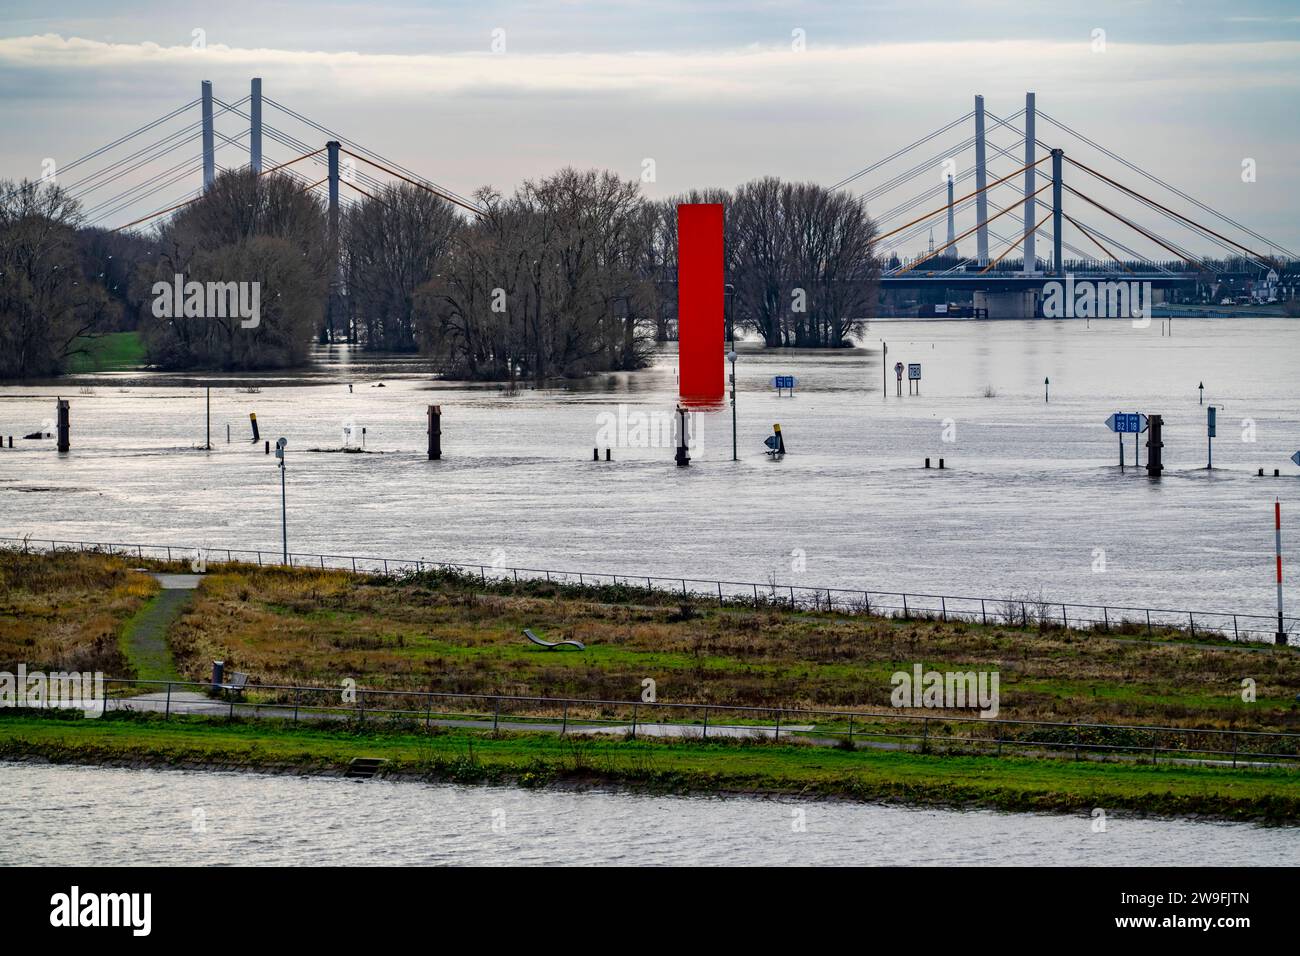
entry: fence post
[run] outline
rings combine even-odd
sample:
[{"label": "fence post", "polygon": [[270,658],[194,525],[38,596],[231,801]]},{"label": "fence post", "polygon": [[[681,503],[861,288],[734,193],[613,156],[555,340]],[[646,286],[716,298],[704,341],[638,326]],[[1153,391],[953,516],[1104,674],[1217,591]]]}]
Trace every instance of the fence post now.
[{"label": "fence post", "polygon": [[1238,736],[1236,732],[1230,732],[1233,740],[1232,765],[1235,770],[1237,763],[1238,739]]},{"label": "fence post", "polygon": [[568,702],[565,701],[563,709],[563,716],[562,721],[561,736],[565,735],[567,731],[567,724]]},{"label": "fence post", "polygon": [[493,731],[494,736],[498,731],[499,717],[500,697],[494,697]]},{"label": "fence post", "polygon": [[295,690],[294,715],[294,723],[298,723],[299,713],[299,707],[301,691],[301,687],[296,687]]},{"label": "fence post", "polygon": [[721,582],[717,581],[719,607],[721,608],[723,605],[723,599],[721,586]]},{"label": "fence post", "polygon": [[851,748],[854,734],[853,715],[849,714],[848,740]]},{"label": "fence post", "polygon": [[1233,615],[1234,635],[1234,641],[1239,640],[1238,630],[1237,623],[1237,615],[1235,614]]},{"label": "fence post", "polygon": [[779,741],[780,726],[781,720],[781,710],[776,710],[776,721],[774,735],[774,742]]},{"label": "fence post", "polygon": [[1152,636],[1152,630],[1150,614],[1150,609],[1146,609],[1147,630],[1147,634],[1149,641]]},{"label": "fence post", "polygon": [[1022,627],[1028,627],[1027,612],[1025,602],[1021,601],[1022,611]]},{"label": "fence post", "polygon": [[1157,754],[1158,732],[1153,729],[1152,732],[1151,753],[1154,766],[1157,762],[1158,758]]},{"label": "fence post", "polygon": [[702,739],[707,738],[708,726],[709,708],[706,704],[703,709],[704,711],[704,717]]},{"label": "fence post", "polygon": [[928,717],[923,718],[923,740],[921,753],[924,753],[928,752]]},{"label": "fence post", "polygon": [[364,697],[364,690],[358,690],[357,697],[357,703],[359,710],[359,722],[363,723],[365,718]]},{"label": "fence post", "polygon": [[903,614],[904,620],[908,619],[908,609],[905,592],[902,596],[903,607],[904,615]]},{"label": "fence post", "polygon": [[868,617],[871,613],[871,609],[869,597],[869,592],[864,592],[864,598],[865,612]]},{"label": "fence post", "polygon": [[1191,636],[1194,640],[1196,636],[1194,620],[1194,613],[1189,611],[1189,620]]},{"label": "fence post", "polygon": [[234,701],[234,693],[230,692],[229,704],[228,719],[233,719]]},{"label": "fence post", "polygon": [[985,600],[981,598],[981,614],[982,624],[987,625],[987,615],[986,611]]},{"label": "fence post", "polygon": [[1080,758],[1080,729],[1076,721],[1074,728],[1075,759],[1077,762]]},{"label": "fence post", "polygon": [[165,719],[169,719],[170,709],[170,702],[172,687],[170,680],[167,684],[167,693],[165,711]]},{"label": "fence post", "polygon": [[631,739],[635,740],[637,726],[638,704],[634,702],[632,720],[631,735]]},{"label": "fence post", "polygon": [[943,622],[946,623],[946,598],[941,596],[941,617]]},{"label": "fence post", "polygon": [[1103,610],[1104,628],[1106,633],[1109,633],[1108,612],[1107,608],[1103,605]]},{"label": "fence post", "polygon": [[1068,629],[1068,614],[1066,609],[1066,605],[1062,604],[1063,618],[1063,627]]}]

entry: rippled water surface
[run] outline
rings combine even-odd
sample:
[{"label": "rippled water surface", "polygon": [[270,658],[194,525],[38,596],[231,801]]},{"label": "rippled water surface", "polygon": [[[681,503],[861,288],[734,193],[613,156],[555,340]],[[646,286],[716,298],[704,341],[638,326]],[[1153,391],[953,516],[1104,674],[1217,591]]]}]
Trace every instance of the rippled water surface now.
[{"label": "rippled water surface", "polygon": [[[670,415],[675,401],[675,355],[668,349],[651,370],[599,377],[564,388],[519,391],[434,381],[421,361],[356,359],[344,348],[328,350],[312,372],[231,378],[114,373],[52,385],[0,386],[0,433],[22,435],[52,417],[57,394],[72,402],[73,452],[60,458],[50,442],[21,441],[0,453],[0,533],[279,550],[280,491],[275,459],[249,443],[248,412],[256,412],[264,438],[289,438],[288,527],[291,549],[550,568],[1001,597],[1013,592],[1071,601],[1270,613],[1274,607],[1272,502],[1281,494],[1290,564],[1300,532],[1294,495],[1300,472],[1287,458],[1300,447],[1300,323],[1279,319],[1179,320],[1172,336],[1120,322],[873,322],[869,349],[794,355],[742,348],[739,364],[739,463],[732,463],[730,409],[700,412],[691,468],[674,468],[672,447],[613,447],[613,463],[590,461],[602,426],[623,412]],[[1133,469],[1118,473],[1118,440],[1102,423],[1120,409],[1164,414],[1166,474],[1158,483]],[[896,397],[892,375],[882,396],[881,338],[888,342],[888,362],[922,362],[921,395]],[[1214,471],[1206,473],[1205,415],[1196,386],[1205,383],[1205,401],[1221,405]],[[443,461],[425,461],[425,405],[442,405]],[[336,453],[345,422],[366,428],[366,455]],[[790,453],[780,462],[765,457],[761,443],[779,421]],[[795,397],[778,398],[768,382],[778,372],[798,375]],[[211,384],[214,450],[203,452],[205,384]],[[945,458],[945,471],[922,469],[924,457]],[[1254,477],[1260,467],[1282,469],[1283,479]]]},{"label": "rippled water surface", "polygon": [[744,798],[653,797],[601,792],[570,792],[226,773],[139,770],[0,763],[0,866],[36,862],[49,865],[338,864],[788,864],[883,865],[917,864],[1160,865],[1293,865],[1300,861],[1300,829],[1107,817],[1105,832],[1095,832],[1093,817],[956,811]]}]

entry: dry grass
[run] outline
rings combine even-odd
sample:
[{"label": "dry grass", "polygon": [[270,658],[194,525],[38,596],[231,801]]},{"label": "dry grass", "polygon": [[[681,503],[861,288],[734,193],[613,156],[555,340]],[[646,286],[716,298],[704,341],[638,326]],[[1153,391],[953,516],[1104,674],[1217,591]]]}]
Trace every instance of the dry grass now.
[{"label": "dry grass", "polygon": [[[608,604],[568,595],[485,593],[483,587],[427,575],[398,581],[333,572],[233,568],[210,574],[191,609],[172,630],[172,649],[182,673],[194,680],[205,679],[214,657],[251,674],[254,682],[328,684],[350,676],[366,687],[631,700],[640,697],[642,678],[654,678],[660,700],[762,706],[888,709],[892,673],[921,662],[927,670],[996,670],[1001,676],[1001,716],[1028,719],[1142,722],[1300,731],[1294,696],[1300,688],[1300,655],[1288,650],[1200,647],[1177,641],[1128,642],[1080,631],[868,618],[852,619],[787,611],[702,608],[692,616],[675,607]],[[578,638],[589,646],[584,653],[550,652],[524,644],[519,632],[527,625],[550,637]],[[1239,687],[1246,676],[1256,681],[1257,703],[1242,703]]]},{"label": "dry grass", "polygon": [[158,590],[158,584],[148,575],[132,572],[123,560],[96,554],[64,552],[51,555],[29,555],[0,549],[0,669],[12,671],[23,663],[31,670],[101,671],[115,675],[129,672],[118,641],[123,626]]}]

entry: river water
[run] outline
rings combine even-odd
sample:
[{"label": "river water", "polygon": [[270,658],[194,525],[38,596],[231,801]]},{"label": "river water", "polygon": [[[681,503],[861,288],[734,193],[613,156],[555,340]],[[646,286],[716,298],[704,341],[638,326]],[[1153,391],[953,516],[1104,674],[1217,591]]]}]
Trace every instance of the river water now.
[{"label": "river water", "polygon": [[[1300,446],[1300,323],[1281,319],[1178,319],[1167,336],[1159,319],[1143,330],[1126,321],[872,322],[868,349],[796,354],[740,347],[737,463],[732,463],[730,408],[697,412],[692,466],[674,467],[672,437],[659,433],[676,403],[675,353],[668,347],[653,368],[536,391],[436,381],[417,359],[374,360],[342,347],[322,350],[318,367],[300,374],[189,377],[148,373],[102,374],[59,383],[0,386],[0,433],[21,435],[52,419],[56,395],[71,399],[72,453],[59,457],[50,441],[23,441],[0,454],[0,534],[279,550],[280,482],[274,457],[249,442],[249,412],[256,412],[263,438],[288,438],[288,524],[291,549],[625,574],[642,573],[880,590],[997,596],[1030,594],[1063,601],[1269,613],[1274,610],[1273,500],[1282,496],[1286,560],[1295,565],[1297,468],[1287,460]],[[1166,475],[1158,482],[1132,467],[1119,474],[1119,441],[1102,423],[1114,410],[1164,414]],[[443,460],[425,460],[426,404],[442,405]],[[1205,383],[1205,402],[1221,405],[1213,471],[1207,472],[1206,422],[1197,385]],[[920,395],[896,396],[894,361],[922,363]],[[365,431],[366,454],[336,454],[347,423]],[[789,454],[774,462],[761,443],[781,423]],[[778,397],[769,382],[776,373],[798,376],[794,397]],[[203,451],[206,385],[211,385],[213,450]],[[613,445],[612,463],[590,461],[595,445]],[[882,394],[882,338],[888,345],[888,387]],[[945,459],[945,470],[922,468],[925,457]]]},{"label": "river water", "polygon": [[1300,857],[1300,829],[1130,818],[1115,814],[1070,816],[945,810],[739,797],[693,798],[282,776],[0,763],[0,865],[183,865],[206,864],[277,865],[595,864],[778,865],[1294,865]]}]

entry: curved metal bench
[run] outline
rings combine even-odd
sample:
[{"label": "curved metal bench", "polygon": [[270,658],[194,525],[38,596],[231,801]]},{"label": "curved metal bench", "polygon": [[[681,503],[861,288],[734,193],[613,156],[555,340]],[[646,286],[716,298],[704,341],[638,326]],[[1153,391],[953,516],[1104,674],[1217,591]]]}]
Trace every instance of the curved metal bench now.
[{"label": "curved metal bench", "polygon": [[545,648],[553,650],[561,646],[571,646],[579,650],[585,650],[585,646],[582,642],[575,640],[562,640],[554,642],[549,642],[540,638],[531,631],[531,629],[525,628],[523,631],[524,636],[532,643]]}]

